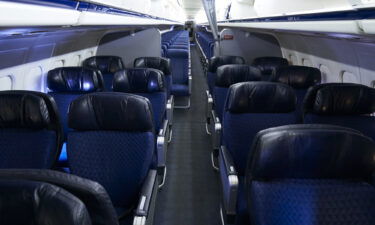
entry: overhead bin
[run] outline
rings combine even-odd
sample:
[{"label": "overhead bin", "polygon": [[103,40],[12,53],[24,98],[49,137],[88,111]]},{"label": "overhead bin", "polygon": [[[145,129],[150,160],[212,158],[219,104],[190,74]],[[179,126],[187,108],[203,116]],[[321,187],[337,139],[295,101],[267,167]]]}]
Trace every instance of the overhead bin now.
[{"label": "overhead bin", "polygon": [[0,1],[0,26],[3,27],[30,26],[75,26],[98,25],[166,25],[182,24],[179,22],[168,19],[123,9],[116,8],[109,6],[80,1],[60,0],[49,2],[38,0],[33,1]]}]

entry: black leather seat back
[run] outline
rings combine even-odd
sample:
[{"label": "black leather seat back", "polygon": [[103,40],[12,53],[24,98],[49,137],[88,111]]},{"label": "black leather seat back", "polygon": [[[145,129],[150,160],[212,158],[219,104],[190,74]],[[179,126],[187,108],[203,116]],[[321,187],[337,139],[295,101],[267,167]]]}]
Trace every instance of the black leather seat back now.
[{"label": "black leather seat back", "polygon": [[79,199],[64,189],[57,186],[46,183],[26,180],[16,180],[0,179],[0,199],[1,205],[0,210],[1,220],[0,218],[1,224],[44,225],[92,225],[90,217],[84,203]]},{"label": "black leather seat back", "polygon": [[69,192],[81,200],[86,207],[91,219],[93,225],[118,225],[117,215],[110,199],[106,191],[99,183],[73,175],[51,170],[35,170],[13,169],[4,169],[0,171],[0,180],[27,180],[35,182],[48,183],[59,187]]}]

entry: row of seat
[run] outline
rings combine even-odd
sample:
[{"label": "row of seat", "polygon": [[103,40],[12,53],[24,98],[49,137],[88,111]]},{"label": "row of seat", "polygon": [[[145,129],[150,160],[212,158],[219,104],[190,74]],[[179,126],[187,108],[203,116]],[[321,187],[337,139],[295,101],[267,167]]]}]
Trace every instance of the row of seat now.
[{"label": "row of seat", "polygon": [[197,31],[196,34],[196,42],[197,42],[200,49],[204,56],[204,58],[209,59],[213,57],[214,55],[214,48],[215,40],[212,34],[212,33],[204,31]]},{"label": "row of seat", "polygon": [[[319,70],[310,67],[294,66],[288,66],[282,63],[285,59],[270,57],[257,59],[252,66],[244,65],[244,60],[239,57],[215,57],[210,60],[210,70],[214,79],[214,84],[208,95],[213,95],[210,121],[215,125],[210,129],[213,137],[213,148],[220,151],[212,156],[219,155],[217,166],[213,157],[213,166],[219,167],[223,193],[223,203],[222,214],[226,223],[245,224],[296,224],[287,219],[278,216],[283,209],[278,208],[272,211],[273,215],[263,216],[267,208],[261,205],[252,206],[263,201],[271,203],[278,198],[269,200],[273,196],[272,191],[254,200],[248,192],[252,192],[253,184],[244,178],[253,179],[253,171],[262,170],[254,159],[254,151],[265,151],[263,158],[256,158],[268,166],[263,173],[273,174],[269,172],[280,166],[285,169],[286,178],[290,178],[288,171],[296,164],[300,164],[302,169],[314,171],[321,162],[317,161],[312,161],[312,167],[303,168],[303,158],[292,158],[284,163],[277,158],[292,151],[298,151],[317,160],[324,156],[314,156],[313,149],[321,144],[320,138],[331,140],[328,135],[309,140],[309,136],[315,137],[315,132],[330,133],[332,129],[339,134],[341,129],[348,130],[348,128],[334,128],[330,126],[318,125],[314,126],[310,124],[330,124],[343,126],[358,130],[367,136],[374,138],[373,117],[368,115],[375,112],[375,100],[371,100],[375,90],[366,86],[357,84],[319,84],[321,79]],[[340,148],[332,148],[325,156],[341,160],[336,153],[350,151],[340,145]],[[275,128],[272,132],[262,131],[269,128],[293,124],[304,123],[308,124],[288,127]],[[258,146],[262,134],[273,135],[269,140]],[[362,160],[367,163],[359,166],[367,167],[372,155],[362,155]],[[257,193],[267,192],[263,188],[272,189],[276,187],[267,182]],[[285,211],[285,216],[298,220],[295,215]],[[309,207],[309,203],[297,202],[302,207]],[[296,138],[301,130],[307,130],[300,138]],[[333,214],[335,222],[342,211]],[[313,219],[324,221],[328,218],[319,217]],[[356,145],[352,145],[349,150],[354,152]],[[365,217],[365,220],[373,221],[373,217]],[[301,178],[310,176],[307,171]],[[267,147],[271,141],[275,147]],[[282,203],[289,202],[286,196]],[[289,193],[277,193],[283,196]],[[260,207],[256,212],[253,207]],[[265,178],[260,176],[258,182]],[[291,210],[297,210],[294,205]],[[279,153],[276,146],[280,146]],[[319,173],[316,178],[321,178]],[[281,178],[276,175],[275,179]],[[229,65],[224,64],[229,61]]]},{"label": "row of seat", "polygon": [[[146,97],[152,102],[155,127],[155,132],[157,135],[157,144],[156,149],[158,153],[158,166],[161,170],[165,171],[165,156],[167,149],[167,145],[171,138],[171,129],[173,114],[171,100],[167,100],[168,93],[168,85],[165,78],[164,73],[170,74],[169,61],[163,58],[147,57],[138,58],[133,62],[136,68],[119,70],[110,68],[118,68],[122,63],[118,57],[112,56],[97,56],[86,59],[83,63],[84,67],[69,67],[59,68],[49,71],[47,78],[47,85],[49,90],[49,94],[56,100],[61,117],[64,133],[64,141],[66,140],[68,129],[68,113],[69,106],[73,100],[85,93],[107,90],[103,81],[111,82],[111,85],[106,85],[113,91],[131,93]],[[66,154],[66,145],[64,144],[62,153],[60,160],[62,166],[68,167],[68,160]],[[104,80],[100,71],[104,73]],[[164,174],[165,172],[159,172]]]},{"label": "row of seat", "polygon": [[171,62],[171,71],[173,75],[172,77],[171,92],[173,96],[178,97],[188,97],[188,101],[186,105],[174,106],[177,108],[190,108],[190,99],[192,84],[191,66],[190,49],[190,45],[189,36],[187,31],[171,31],[162,34],[162,55],[167,58],[169,58]]},{"label": "row of seat", "polygon": [[[2,195],[3,203],[9,203],[9,214],[5,213],[6,217],[1,220],[7,224],[15,224],[11,219],[18,221],[26,221],[34,216],[43,224],[62,219],[55,224],[120,224],[144,224],[148,217],[152,222],[154,205],[158,187],[157,172],[154,160],[157,156],[155,150],[156,138],[152,106],[148,99],[137,95],[115,92],[96,92],[82,95],[71,102],[68,114],[68,123],[70,130],[66,138],[69,160],[70,174],[60,173],[54,171],[29,169],[51,169],[58,157],[63,140],[62,129],[57,106],[52,97],[44,93],[29,91],[2,91],[0,95],[0,124],[2,137],[0,173],[0,189],[10,195]],[[25,217],[13,218],[18,207],[25,210]],[[34,215],[33,209],[39,213]],[[15,180],[9,182],[4,179]],[[21,222],[19,224],[29,224]],[[23,168],[28,170],[19,170]]]}]

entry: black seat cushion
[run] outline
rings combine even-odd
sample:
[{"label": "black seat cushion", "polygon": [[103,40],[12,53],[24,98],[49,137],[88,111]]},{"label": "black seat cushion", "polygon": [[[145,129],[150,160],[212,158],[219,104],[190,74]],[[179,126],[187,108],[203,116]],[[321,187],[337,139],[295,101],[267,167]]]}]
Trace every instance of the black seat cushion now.
[{"label": "black seat cushion", "polygon": [[120,70],[124,69],[124,64],[121,58],[122,57],[114,56],[94,56],[84,60],[83,65],[83,67],[90,68],[90,69],[99,70],[103,73],[114,73]]},{"label": "black seat cushion", "polygon": [[69,113],[68,124],[70,128],[81,131],[98,130],[112,130],[138,132],[154,131],[153,122],[152,106],[148,99],[140,96],[130,94],[113,92],[113,93],[108,92],[98,93],[87,94],[80,97],[71,103]]},{"label": "black seat cushion", "polygon": [[289,66],[285,67],[282,67],[277,70],[271,77],[271,81],[276,82],[278,82],[286,84],[296,89],[307,89],[310,87],[321,83],[321,73],[319,69],[311,67],[301,66]]},{"label": "black seat cushion", "polygon": [[80,199],[85,205],[90,215],[91,219],[93,225],[117,225],[118,223],[116,212],[106,191],[99,183],[73,175],[51,170],[8,169],[0,170],[0,179],[15,180],[27,180],[52,184],[62,188],[68,191]]},{"label": "black seat cushion", "polygon": [[1,205],[0,209],[1,221],[2,224],[45,225],[88,225],[92,224],[90,218],[89,214],[83,202],[73,195],[60,187],[46,183],[24,180],[14,180],[0,179],[0,199]]},{"label": "black seat cushion", "polygon": [[261,79],[261,72],[258,68],[246,65],[237,65],[229,64],[231,65],[226,65],[220,66],[217,70],[216,81],[215,86],[226,88],[230,87],[233,84],[241,82],[252,81],[260,81]]},{"label": "black seat cushion", "polygon": [[88,92],[101,91],[104,89],[104,85],[103,78],[100,72],[101,71],[89,69],[81,67],[62,67],[58,68],[48,71],[47,82],[48,89],[52,92]]}]

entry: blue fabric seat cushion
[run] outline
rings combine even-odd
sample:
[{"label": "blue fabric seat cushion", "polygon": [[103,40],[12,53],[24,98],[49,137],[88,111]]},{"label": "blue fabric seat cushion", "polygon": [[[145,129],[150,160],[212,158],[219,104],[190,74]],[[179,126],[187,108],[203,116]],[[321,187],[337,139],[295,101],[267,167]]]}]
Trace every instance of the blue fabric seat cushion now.
[{"label": "blue fabric seat cushion", "polygon": [[108,131],[73,131],[68,134],[67,151],[71,173],[79,176],[99,182],[107,191],[115,207],[119,207],[127,209],[133,207],[139,197],[139,193],[143,183],[151,166],[154,155],[155,139],[153,132],[130,132]]},{"label": "blue fabric seat cushion", "polygon": [[0,129],[0,168],[4,169],[7,168],[18,168],[41,169],[50,169],[57,159],[57,151],[56,134],[54,131],[46,130],[41,130],[8,128],[4,129]]},{"label": "blue fabric seat cushion", "polygon": [[367,183],[361,182],[338,180],[312,180],[285,179],[287,180],[263,181],[253,181],[250,188],[251,204],[251,212],[252,224],[263,225],[289,225],[293,224],[304,225],[352,225],[357,224],[366,225],[375,224],[375,187]]},{"label": "blue fabric seat cushion", "polygon": [[292,124],[296,124],[296,118],[294,112],[290,113],[262,113],[240,114],[233,114],[225,111],[223,122],[223,141],[228,150],[231,154],[233,158],[236,169],[240,176],[243,176],[245,172],[248,157],[254,137],[260,131],[268,128]]}]

